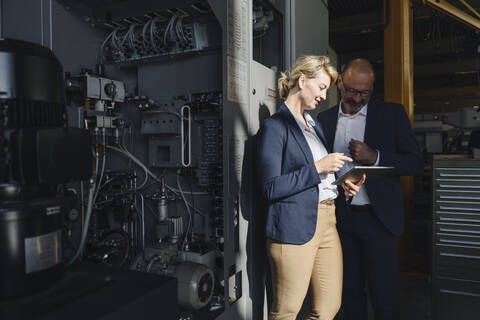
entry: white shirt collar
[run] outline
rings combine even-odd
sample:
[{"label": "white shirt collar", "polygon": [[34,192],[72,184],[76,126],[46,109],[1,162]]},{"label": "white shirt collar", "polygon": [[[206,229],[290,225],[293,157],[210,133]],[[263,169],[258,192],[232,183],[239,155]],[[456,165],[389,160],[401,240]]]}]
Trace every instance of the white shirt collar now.
[{"label": "white shirt collar", "polygon": [[[308,125],[313,128],[314,126],[315,128],[315,121],[308,112],[304,112],[304,114],[303,115]],[[294,117],[297,123],[302,130],[304,129],[304,125],[302,121],[299,119],[291,112],[293,117]],[[285,104],[288,108],[288,106],[285,101]]]},{"label": "white shirt collar", "polygon": [[[315,122],[311,116],[306,112],[304,112],[304,117],[306,121],[308,126],[312,128],[315,127]],[[303,130],[305,129],[305,126],[303,122],[295,116],[293,114],[293,116],[295,119],[300,128]]]},{"label": "white shirt collar", "polygon": [[352,115],[344,113],[341,106],[343,102],[343,100],[341,100],[339,104],[339,109],[338,116],[351,117],[355,117],[358,115],[367,116],[368,103],[363,106],[356,114]]}]

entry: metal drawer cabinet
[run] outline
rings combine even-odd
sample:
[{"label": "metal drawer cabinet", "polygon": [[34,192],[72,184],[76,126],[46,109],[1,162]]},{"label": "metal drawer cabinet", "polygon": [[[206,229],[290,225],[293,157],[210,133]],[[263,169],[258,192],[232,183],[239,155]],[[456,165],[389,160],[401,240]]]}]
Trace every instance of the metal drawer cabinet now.
[{"label": "metal drawer cabinet", "polygon": [[433,229],[432,236],[432,275],[433,283],[432,302],[433,320],[461,320],[480,319],[480,199],[480,161],[471,159],[463,160],[434,160],[432,176],[432,225]]},{"label": "metal drawer cabinet", "polygon": [[434,319],[439,320],[467,320],[478,319],[480,312],[480,282],[445,278],[437,278],[437,287],[438,289],[435,295],[435,299],[438,307],[434,316]]},{"label": "metal drawer cabinet", "polygon": [[[449,246],[480,247],[480,161],[434,161],[433,166],[433,200],[433,238],[434,252],[438,251],[438,244],[442,248],[449,248]],[[435,255],[434,260],[439,259],[439,261],[445,262],[444,256]]]}]

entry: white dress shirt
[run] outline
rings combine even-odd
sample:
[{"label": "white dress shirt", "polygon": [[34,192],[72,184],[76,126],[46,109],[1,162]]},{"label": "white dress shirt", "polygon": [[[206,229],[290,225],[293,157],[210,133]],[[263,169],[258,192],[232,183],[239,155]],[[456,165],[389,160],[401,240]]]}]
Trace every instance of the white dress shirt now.
[{"label": "white dress shirt", "polygon": [[[304,112],[304,117],[308,126],[309,131],[305,130],[305,126],[301,120],[294,116],[295,119],[305,137],[315,162],[319,160],[328,154],[328,153],[320,138],[317,135],[314,129],[315,125],[315,122],[311,116],[306,112]],[[336,198],[338,194],[337,186],[331,184],[335,181],[335,177],[333,173],[324,173],[319,175],[322,182],[318,184],[319,194],[319,202],[326,200],[331,200]]]},{"label": "white dress shirt", "polygon": [[[352,157],[348,148],[351,139],[354,139],[363,142],[364,138],[366,122],[368,107],[368,103],[361,108],[356,114],[352,115],[344,113],[341,108],[342,100],[339,105],[338,119],[334,142],[333,151],[334,152],[344,153],[347,157]],[[361,205],[370,204],[370,200],[366,191],[365,187],[362,187],[356,195],[354,196],[351,204],[356,205]],[[345,162],[344,166],[336,173],[339,177],[356,165],[361,165],[355,162]],[[377,149],[377,160],[373,166],[377,166],[381,155]]]}]

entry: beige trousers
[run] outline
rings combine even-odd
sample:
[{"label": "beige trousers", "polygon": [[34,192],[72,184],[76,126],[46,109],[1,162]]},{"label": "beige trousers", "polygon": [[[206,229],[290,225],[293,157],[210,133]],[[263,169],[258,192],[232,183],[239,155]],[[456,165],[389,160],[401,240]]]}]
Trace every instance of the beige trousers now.
[{"label": "beige trousers", "polygon": [[271,267],[273,294],[273,301],[268,320],[295,320],[297,315],[300,310],[309,287],[311,292],[311,309],[304,315],[303,319],[313,319],[332,320],[340,308],[342,291],[343,264],[341,246],[336,227],[335,205],[319,204],[316,230],[312,240],[302,245],[283,244],[267,238],[267,250]]}]

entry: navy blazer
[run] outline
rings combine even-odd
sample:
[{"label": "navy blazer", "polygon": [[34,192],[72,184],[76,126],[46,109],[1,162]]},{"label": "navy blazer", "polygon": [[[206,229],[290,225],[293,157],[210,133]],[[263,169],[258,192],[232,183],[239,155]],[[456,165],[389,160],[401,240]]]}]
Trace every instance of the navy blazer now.
[{"label": "navy blazer", "polygon": [[[395,167],[394,173],[369,182],[368,174],[364,185],[371,202],[374,211],[383,224],[395,235],[402,234],[404,227],[404,211],[400,176],[406,176],[420,174],[423,169],[423,157],[413,132],[407,115],[402,105],[393,103],[370,100],[368,104],[364,141],[370,148],[379,150],[380,154],[379,166],[391,166]],[[318,121],[322,123],[329,148],[333,149],[338,117],[339,106],[338,105],[318,114]],[[347,205],[342,191],[336,201],[337,222],[339,229],[343,228],[348,221],[350,211]]]},{"label": "navy blazer", "polygon": [[[316,227],[318,204],[318,185],[321,181],[314,164],[313,156],[305,137],[298,125],[293,115],[284,103],[276,113],[263,121],[258,134],[258,170],[261,190],[267,201],[266,235],[271,238],[282,243],[303,244],[307,242],[313,237]],[[328,149],[323,131],[320,124],[316,121],[315,129],[316,133],[323,142],[326,149]]]}]

